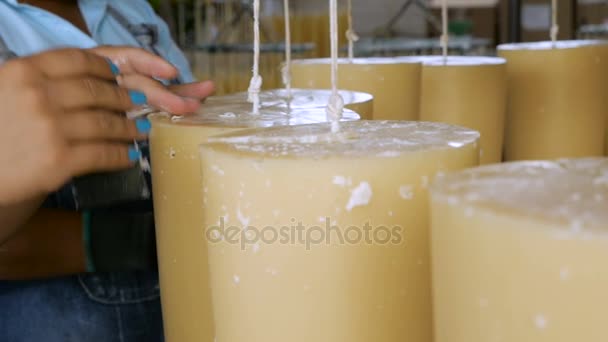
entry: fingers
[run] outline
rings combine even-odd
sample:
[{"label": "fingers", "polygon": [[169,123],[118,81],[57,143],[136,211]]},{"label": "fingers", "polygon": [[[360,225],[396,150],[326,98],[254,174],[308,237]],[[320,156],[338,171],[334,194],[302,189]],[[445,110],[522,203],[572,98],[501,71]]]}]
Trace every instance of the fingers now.
[{"label": "fingers", "polygon": [[80,144],[73,146],[70,150],[70,157],[66,166],[68,170],[70,170],[72,175],[78,176],[95,172],[112,171],[124,169],[131,167],[136,162],[136,158],[131,158],[133,154],[128,146],[124,144],[110,143],[91,143],[89,144]]},{"label": "fingers", "polygon": [[201,100],[212,95],[215,91],[215,84],[211,81],[205,81],[203,82],[197,82],[188,84],[171,86],[172,87],[168,88],[176,94],[184,97],[193,98]]},{"label": "fingers", "polygon": [[181,115],[196,112],[200,106],[200,100],[197,99],[184,97],[177,95],[158,81],[139,75],[124,75],[119,78],[120,85],[126,88],[135,89],[146,94],[148,100],[148,104],[152,106],[177,115]]},{"label": "fingers", "polygon": [[99,78],[107,80],[114,80],[119,70],[114,69],[108,60],[100,56],[81,49],[60,49],[31,56],[26,59],[35,68],[44,74],[47,78],[72,78],[80,76],[87,76]]},{"label": "fingers", "polygon": [[89,50],[94,53],[111,59],[120,69],[123,74],[132,74],[134,73],[162,79],[172,79],[178,76],[178,70],[173,66],[162,58],[157,56],[142,49],[129,47],[105,47],[100,47]]},{"label": "fingers", "polygon": [[140,140],[145,139],[149,129],[149,123],[142,119],[135,121],[129,120],[123,115],[108,111],[98,110],[90,110],[67,115],[60,121],[60,128],[63,132],[69,141],[77,141],[112,140],[129,142],[133,140]]},{"label": "fingers", "polygon": [[60,80],[48,85],[47,91],[51,99],[54,99],[56,105],[66,111],[81,109],[92,108],[103,109],[113,111],[126,111],[138,106],[146,104],[147,100],[144,94],[134,91],[130,91],[112,83],[92,78],[80,78],[74,79]]}]

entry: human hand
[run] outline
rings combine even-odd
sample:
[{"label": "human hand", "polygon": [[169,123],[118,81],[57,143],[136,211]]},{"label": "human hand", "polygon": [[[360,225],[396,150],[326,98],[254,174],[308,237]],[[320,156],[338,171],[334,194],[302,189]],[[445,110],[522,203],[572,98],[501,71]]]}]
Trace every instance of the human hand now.
[{"label": "human hand", "polygon": [[111,59],[121,70],[121,74],[118,78],[120,85],[129,89],[133,89],[143,92],[147,97],[149,105],[172,114],[182,115],[196,112],[204,99],[212,94],[215,89],[213,82],[209,81],[172,86],[165,86],[153,78],[166,80],[175,78],[178,74],[178,70],[163,59],[142,49],[126,47],[100,47],[90,50],[93,52]]},{"label": "human hand", "polygon": [[115,83],[119,70],[105,59],[93,53],[77,49],[64,49],[13,60],[0,66],[0,121],[0,194],[0,204],[11,204],[54,191],[73,177],[94,172],[111,171],[130,167],[139,157],[138,152],[129,145],[135,139],[144,139],[150,127],[126,119],[123,113],[147,102],[144,94],[120,87]]}]

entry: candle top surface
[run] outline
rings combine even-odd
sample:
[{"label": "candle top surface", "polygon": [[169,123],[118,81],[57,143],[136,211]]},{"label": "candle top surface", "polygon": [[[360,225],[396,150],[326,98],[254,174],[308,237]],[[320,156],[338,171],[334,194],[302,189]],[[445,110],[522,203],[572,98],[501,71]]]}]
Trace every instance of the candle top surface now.
[{"label": "candle top surface", "polygon": [[[288,102],[291,109],[320,108],[327,106],[332,92],[331,90],[301,89],[292,89],[291,99],[288,98],[288,94],[286,89],[274,89],[260,92],[260,103],[262,108],[269,107],[288,108]],[[211,97],[206,100],[206,104],[211,105],[218,103],[226,104],[243,103],[248,103],[248,92],[242,92],[240,93],[226,95],[218,97]],[[339,90],[345,105],[355,104],[368,102],[373,100],[373,96],[367,93],[343,90]]]},{"label": "candle top surface", "polygon": [[492,213],[506,213],[535,219],[545,223],[564,227],[566,232],[577,231],[582,228],[599,229],[608,237],[608,158],[593,158],[550,161],[539,161],[517,162],[486,166],[446,175],[436,180],[431,189],[434,198],[446,201],[451,204],[468,206]]},{"label": "candle top surface", "polygon": [[[362,65],[381,65],[404,64],[420,64],[420,62],[413,60],[408,60],[403,58],[397,57],[370,57],[368,58],[354,58],[351,60],[347,58],[339,58],[338,61],[341,65],[347,64]],[[297,59],[291,62],[295,65],[316,65],[314,64],[331,65],[331,58],[315,58],[313,59]]]},{"label": "candle top surface", "polygon": [[556,41],[555,44],[551,41],[532,42],[524,43],[513,43],[498,45],[497,50],[500,51],[525,50],[542,50],[565,49],[571,49],[576,48],[593,46],[608,45],[608,41],[596,40],[565,40],[563,41]]},{"label": "candle top surface", "polygon": [[250,155],[254,157],[277,158],[291,157],[296,158],[310,158],[317,159],[331,157],[353,157],[396,158],[410,153],[438,149],[450,149],[469,148],[476,145],[480,136],[478,132],[460,127],[441,123],[394,121],[353,121],[340,123],[340,132],[332,134],[330,124],[319,124],[288,127],[282,127],[260,130],[248,130],[209,138],[203,147]]},{"label": "candle top surface", "polygon": [[[182,116],[172,116],[166,113],[159,113],[151,115],[151,120],[153,124],[169,125],[174,126],[188,126],[193,127],[202,126],[244,128],[258,128],[278,126],[286,126],[307,124],[328,122],[325,108],[288,109],[277,107],[271,107],[261,108],[259,114],[252,113],[252,106],[250,103],[216,102],[217,103],[204,104],[198,112],[192,115]],[[348,109],[344,109],[342,121],[352,121],[359,120],[360,116],[356,113]]]},{"label": "candle top surface", "polygon": [[506,64],[506,59],[498,57],[476,56],[447,56],[447,63],[444,64],[444,58],[441,56],[408,56],[406,57],[399,57],[405,60],[410,60],[422,63],[425,66],[468,66],[491,65],[501,65]]}]

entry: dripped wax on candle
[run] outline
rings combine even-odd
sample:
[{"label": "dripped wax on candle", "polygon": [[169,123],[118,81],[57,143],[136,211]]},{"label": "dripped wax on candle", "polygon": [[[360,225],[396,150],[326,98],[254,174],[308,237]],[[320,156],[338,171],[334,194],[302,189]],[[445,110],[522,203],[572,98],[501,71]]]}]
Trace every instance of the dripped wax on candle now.
[{"label": "dripped wax on candle", "polygon": [[[319,108],[326,107],[332,92],[328,90],[308,89],[291,89],[291,99],[286,89],[275,89],[260,92],[261,109],[269,107],[278,108],[304,109],[309,108]],[[371,119],[373,111],[373,97],[369,94],[360,92],[341,90],[340,94],[344,100],[346,108],[350,109],[360,115],[362,119]],[[247,93],[238,93],[219,97],[211,97],[206,100],[207,104],[224,103],[241,103],[247,101]]]},{"label": "dripped wax on candle", "polygon": [[249,130],[211,138],[201,149],[205,205],[203,217],[209,243],[209,258],[217,341],[318,342],[348,341],[353,342],[397,342],[408,341],[431,342],[431,309],[427,219],[427,184],[438,172],[463,169],[478,164],[478,132],[445,124],[396,121],[359,121],[341,123],[339,133],[332,133],[329,124]]},{"label": "dripped wax on candle", "polygon": [[[414,62],[401,60],[394,58],[356,58],[352,60],[344,59],[339,59],[338,82],[338,88],[369,93],[374,97],[374,111],[373,120],[418,120],[421,64]],[[308,59],[306,60],[294,60],[292,66],[292,83],[294,87],[310,89],[331,89],[330,71],[331,59]]]},{"label": "dripped wax on candle", "polygon": [[[206,103],[197,115],[173,118],[163,114],[157,114],[150,117],[152,128],[150,138],[152,162],[152,173],[156,226],[165,338],[169,342],[213,342],[215,337],[211,311],[211,300],[209,291],[208,268],[206,241],[201,231],[203,202],[198,145],[208,137],[220,133],[229,132],[250,127],[264,127],[315,123],[325,121],[326,114],[324,109],[293,109],[288,116],[286,109],[276,108],[262,108],[259,114],[252,114],[250,103],[215,105]],[[345,120],[358,120],[357,114],[347,110]]]},{"label": "dripped wax on candle", "polygon": [[431,190],[431,226],[434,292],[435,336],[437,342],[506,341],[563,342],[608,340],[607,320],[603,312],[608,303],[605,289],[608,285],[605,261],[608,255],[608,159],[579,159],[553,162],[519,162],[488,166],[449,175],[436,181]]},{"label": "dripped wax on candle", "polygon": [[481,132],[480,146],[481,154],[480,160],[482,164],[497,163],[502,162],[502,155],[507,95],[506,62],[503,58],[480,57],[460,57],[450,56],[446,60],[439,56],[413,57],[422,62],[421,94],[420,107],[420,120],[425,121],[443,122],[468,127]]},{"label": "dripped wax on candle", "polygon": [[508,98],[508,106],[505,136],[505,160],[523,160],[569,158],[602,156],[605,142],[605,125],[608,109],[608,98],[605,93],[608,88],[608,43],[599,41],[569,41],[545,42],[499,45],[498,54],[507,60]]}]

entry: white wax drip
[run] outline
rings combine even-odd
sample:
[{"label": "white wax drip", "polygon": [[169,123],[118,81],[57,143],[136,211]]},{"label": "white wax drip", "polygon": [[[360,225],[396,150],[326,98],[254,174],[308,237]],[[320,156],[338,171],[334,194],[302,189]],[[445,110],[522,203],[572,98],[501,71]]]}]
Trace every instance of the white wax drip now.
[{"label": "white wax drip", "polygon": [[260,100],[259,96],[263,82],[263,80],[259,73],[260,47],[260,23],[259,19],[260,9],[260,0],[254,0],[253,17],[254,15],[254,53],[253,72],[253,76],[250,82],[249,89],[249,96],[248,100],[253,103],[253,114],[259,114],[260,104]]},{"label": "white wax drip", "polygon": [[352,4],[352,0],[348,0],[348,29],[346,32],[346,37],[348,41],[348,55],[349,61],[353,62],[352,61],[354,57],[354,43],[358,41],[359,37],[354,29],[353,21]]},{"label": "white wax drip", "polygon": [[442,28],[441,43],[443,59],[444,64],[447,64],[448,52],[449,33],[448,30],[448,15],[447,0],[442,0]]},{"label": "white wax drip", "polygon": [[328,119],[332,124],[332,132],[337,133],[339,130],[339,122],[342,117],[344,105],[344,101],[339,92],[338,91],[338,11],[337,0],[329,0],[330,10],[330,30],[331,52],[331,75],[332,93],[326,110]]},{"label": "white wax drip", "polygon": [[287,91],[288,99],[291,99],[291,50],[291,40],[290,19],[289,4],[289,0],[284,0],[284,10],[285,32],[285,55],[286,57],[285,64],[282,70],[282,77],[283,83]]},{"label": "white wax drip", "polygon": [[341,120],[344,107],[344,101],[342,97],[339,93],[332,93],[326,110],[328,118],[332,125],[332,132],[336,133],[340,131],[339,125],[339,121]]},{"label": "white wax drip", "polygon": [[552,0],[552,24],[550,32],[550,36],[554,47],[555,47],[559,31],[559,27],[557,22],[558,16],[558,7],[557,0]]}]

